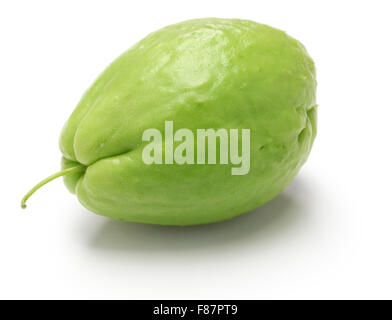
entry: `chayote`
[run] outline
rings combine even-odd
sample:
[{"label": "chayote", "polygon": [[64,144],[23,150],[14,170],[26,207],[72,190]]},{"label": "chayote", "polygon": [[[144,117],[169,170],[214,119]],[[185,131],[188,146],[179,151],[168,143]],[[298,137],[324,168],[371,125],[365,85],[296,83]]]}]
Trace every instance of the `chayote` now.
[{"label": "chayote", "polygon": [[[248,20],[207,18],[187,21],[166,27],[149,35],[120,56],[104,71],[87,91],[66,123],[61,134],[60,143],[63,170],[40,183],[24,199],[22,205],[36,189],[56,177],[63,175],[66,186],[86,208],[98,214],[119,220],[166,225],[189,225],[210,223],[228,219],[256,208],[275,197],[290,183],[308,157],[316,134],[315,67],[303,45],[280,30]],[[173,121],[175,129],[186,128],[195,133],[200,128],[250,129],[250,166],[248,174],[232,175],[232,164],[146,164],[142,159],[143,149],[148,142],[142,140],[143,132],[151,127],[163,131],[167,120]],[[161,149],[167,149],[165,137]]]}]

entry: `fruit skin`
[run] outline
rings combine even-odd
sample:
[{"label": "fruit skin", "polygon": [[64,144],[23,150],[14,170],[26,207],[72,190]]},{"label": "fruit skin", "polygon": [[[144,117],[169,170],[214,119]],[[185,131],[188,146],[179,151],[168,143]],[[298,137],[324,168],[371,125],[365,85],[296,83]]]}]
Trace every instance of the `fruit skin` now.
[{"label": "fruit skin", "polygon": [[[209,18],[187,21],[166,27],[149,35],[124,53],[106,69],[84,95],[63,129],[60,140],[64,168],[77,164],[87,167],[85,172],[65,177],[65,183],[84,206],[95,213],[119,220],[166,225],[188,225],[209,223],[228,219],[256,208],[275,197],[290,183],[308,157],[316,134],[315,67],[303,45],[280,30],[247,20]],[[163,134],[165,120],[174,120],[174,130],[188,128],[195,132],[197,128],[251,128],[250,170],[247,175],[231,176],[232,165],[212,165],[144,164],[141,157],[143,147],[142,134],[145,129],[157,127]]]}]

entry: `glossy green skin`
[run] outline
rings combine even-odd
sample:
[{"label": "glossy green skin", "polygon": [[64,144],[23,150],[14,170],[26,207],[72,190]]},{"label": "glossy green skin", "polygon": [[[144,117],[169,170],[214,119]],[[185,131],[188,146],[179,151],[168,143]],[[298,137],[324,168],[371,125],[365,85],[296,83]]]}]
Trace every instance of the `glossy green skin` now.
[{"label": "glossy green skin", "polygon": [[[60,147],[64,157],[63,168],[78,165],[86,166],[86,172],[65,177],[65,183],[85,207],[96,213],[115,219],[137,222],[168,225],[188,225],[209,223],[228,219],[256,208],[275,197],[290,183],[308,157],[316,133],[315,70],[313,62],[302,45],[282,31],[247,20],[209,18],[187,21],[166,27],[149,35],[123,54],[106,69],[84,95],[62,131]],[[174,130],[188,128],[195,132],[197,128],[249,128],[251,132],[250,173],[238,177],[231,175],[232,165],[146,165],[141,158],[142,150],[146,143],[142,143],[142,134],[145,129],[156,128],[164,133],[164,120],[174,120]]]}]

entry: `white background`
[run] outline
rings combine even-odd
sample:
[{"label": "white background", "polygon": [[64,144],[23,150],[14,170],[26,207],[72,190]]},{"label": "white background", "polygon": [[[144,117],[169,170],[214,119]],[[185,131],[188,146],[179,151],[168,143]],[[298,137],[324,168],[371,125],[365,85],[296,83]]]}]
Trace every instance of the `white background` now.
[{"label": "white background", "polygon": [[[0,239],[0,298],[130,298],[134,299],[241,298],[314,298],[392,298],[392,239],[391,170],[392,84],[391,9],[389,1],[157,1],[112,1],[2,1],[0,5],[0,95],[1,120]],[[303,42],[316,63],[318,75],[319,133],[309,160],[292,184],[280,195],[262,208],[227,222],[200,227],[183,228],[142,225],[112,221],[89,212],[66,190],[60,178],[36,193],[24,211],[19,208],[20,199],[33,184],[59,169],[60,155],[58,144],[60,130],[82,94],[109,62],[147,34],[163,26],[188,19],[211,16],[250,19],[282,29]]]}]

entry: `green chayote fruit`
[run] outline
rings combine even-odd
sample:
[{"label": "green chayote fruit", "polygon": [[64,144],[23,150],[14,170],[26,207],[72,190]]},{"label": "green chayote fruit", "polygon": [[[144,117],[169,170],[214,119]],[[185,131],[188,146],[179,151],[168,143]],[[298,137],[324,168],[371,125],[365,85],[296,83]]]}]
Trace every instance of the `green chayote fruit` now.
[{"label": "green chayote fruit", "polygon": [[[268,26],[245,20],[208,18],[187,21],[166,27],[149,35],[120,56],[103,72],[85,94],[63,128],[60,141],[63,171],[43,181],[26,196],[23,202],[39,187],[57,176],[64,175],[65,184],[84,206],[95,213],[115,219],[137,222],[168,225],[189,225],[211,223],[231,218],[260,206],[275,197],[289,184],[306,160],[316,134],[315,66],[302,44],[281,31]],[[150,128],[156,128],[163,132],[166,119],[173,121],[175,129],[187,128],[194,132],[200,128],[250,129],[250,171],[243,175],[231,175],[232,164],[147,164],[142,161],[142,151],[148,142],[142,140],[143,131]],[[168,146],[163,140],[163,149]]]}]

